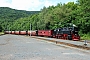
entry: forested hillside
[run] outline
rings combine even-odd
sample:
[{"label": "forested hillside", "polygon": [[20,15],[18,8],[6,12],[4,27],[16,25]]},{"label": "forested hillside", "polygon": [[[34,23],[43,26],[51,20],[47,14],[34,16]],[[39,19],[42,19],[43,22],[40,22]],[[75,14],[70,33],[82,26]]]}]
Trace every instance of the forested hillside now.
[{"label": "forested hillside", "polygon": [[[18,19],[22,17],[25,18],[23,17],[28,17],[30,15],[41,12],[39,11],[28,11],[18,10],[12,9],[8,7],[0,7],[0,28],[1,26],[3,30],[6,30],[11,24],[13,22]],[[1,27],[0,29],[1,31]]]},{"label": "forested hillside", "polygon": [[31,15],[27,17],[23,18],[23,17],[19,19],[18,19],[13,23],[12,24],[8,29],[11,30],[30,30],[30,24],[32,24],[32,30],[36,30],[39,29],[37,30],[42,29],[40,30],[44,29],[45,30],[50,29],[54,29],[62,27],[66,27],[70,25],[74,25],[73,24],[77,26],[79,29],[80,36],[84,36],[82,37],[87,39],[89,38],[85,38],[90,36],[90,29],[89,31],[90,27],[90,0],[77,0],[77,1],[76,3],[72,2],[69,2],[66,4],[59,3],[55,6],[50,6],[46,8],[47,7],[43,7],[43,9],[41,9],[41,12],[37,14]]}]

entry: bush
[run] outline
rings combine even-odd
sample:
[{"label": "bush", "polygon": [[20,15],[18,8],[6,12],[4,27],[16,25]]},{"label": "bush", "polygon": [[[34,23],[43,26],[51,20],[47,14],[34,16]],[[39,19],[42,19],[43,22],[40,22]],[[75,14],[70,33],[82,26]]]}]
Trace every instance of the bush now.
[{"label": "bush", "polygon": [[90,40],[90,33],[86,34],[82,34],[81,36],[81,40]]}]

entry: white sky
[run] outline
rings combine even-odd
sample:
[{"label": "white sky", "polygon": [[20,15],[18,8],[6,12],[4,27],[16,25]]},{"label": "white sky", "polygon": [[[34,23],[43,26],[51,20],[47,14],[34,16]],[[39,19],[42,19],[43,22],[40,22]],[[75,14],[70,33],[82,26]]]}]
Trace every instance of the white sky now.
[{"label": "white sky", "polygon": [[9,7],[15,9],[21,10],[34,11],[41,11],[39,10],[45,6],[46,7],[54,5],[54,6],[58,4],[56,3],[61,3],[59,2],[63,3],[72,2],[76,2],[78,0],[0,0],[0,7]]}]

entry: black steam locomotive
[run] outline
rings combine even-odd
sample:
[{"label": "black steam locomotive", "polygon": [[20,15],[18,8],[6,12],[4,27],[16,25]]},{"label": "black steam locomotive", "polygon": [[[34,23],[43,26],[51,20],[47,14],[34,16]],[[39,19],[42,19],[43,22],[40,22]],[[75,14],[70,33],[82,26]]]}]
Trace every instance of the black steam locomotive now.
[{"label": "black steam locomotive", "polygon": [[62,27],[64,28],[59,28],[54,30],[54,35],[52,36],[56,36],[54,37],[62,39],[75,40],[80,40],[80,37],[78,33],[78,28],[76,27]]}]

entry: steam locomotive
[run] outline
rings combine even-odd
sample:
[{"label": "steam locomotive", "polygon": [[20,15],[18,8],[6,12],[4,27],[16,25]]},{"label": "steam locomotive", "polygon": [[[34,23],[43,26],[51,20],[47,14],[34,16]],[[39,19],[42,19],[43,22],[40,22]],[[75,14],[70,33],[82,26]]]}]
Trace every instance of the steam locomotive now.
[{"label": "steam locomotive", "polygon": [[60,28],[52,30],[42,30],[28,31],[5,31],[5,34],[10,34],[23,35],[27,35],[36,36],[49,37],[61,39],[68,40],[72,40],[76,41],[80,40],[80,37],[78,33],[78,28],[76,27],[62,27],[64,28]]}]

